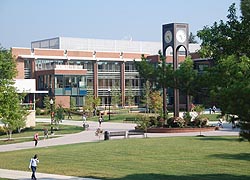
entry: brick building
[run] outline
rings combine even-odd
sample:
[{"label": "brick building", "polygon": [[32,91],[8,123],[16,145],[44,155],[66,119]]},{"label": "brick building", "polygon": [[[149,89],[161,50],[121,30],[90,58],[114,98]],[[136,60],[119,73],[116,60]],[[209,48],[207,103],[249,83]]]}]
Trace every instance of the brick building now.
[{"label": "brick building", "polygon": [[[135,106],[139,104],[143,88],[143,82],[135,68],[133,61],[140,61],[143,54],[153,60],[158,58],[157,54],[161,47],[161,42],[128,41],[124,40],[112,40],[90,39],[58,37],[37,41],[31,42],[31,48],[22,48],[12,47],[12,53],[17,61],[17,66],[18,72],[17,79],[36,79],[36,89],[39,91],[49,90],[49,96],[55,97],[56,104],[61,104],[65,107],[69,107],[72,100],[80,107],[84,105],[86,95],[91,94],[101,99],[101,105],[108,105],[113,95],[121,93],[121,107],[128,105],[127,98],[129,91],[133,92]],[[190,44],[189,49],[190,53],[196,52],[200,48],[198,44]],[[171,63],[171,51],[167,52],[167,62]],[[179,62],[184,61],[185,55],[180,52],[179,58]],[[109,89],[111,92],[111,98],[109,95]]]}]

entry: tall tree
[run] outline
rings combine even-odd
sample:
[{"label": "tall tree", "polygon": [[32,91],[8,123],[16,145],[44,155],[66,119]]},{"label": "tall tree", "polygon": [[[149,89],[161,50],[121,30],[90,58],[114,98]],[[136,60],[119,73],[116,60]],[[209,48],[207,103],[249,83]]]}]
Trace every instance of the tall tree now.
[{"label": "tall tree", "polygon": [[250,21],[250,0],[241,0],[241,2],[240,6],[243,19],[246,20]]},{"label": "tall tree", "polygon": [[154,85],[154,88],[159,89],[163,89],[163,114],[164,118],[166,118],[167,108],[166,109],[167,96],[166,92],[167,88],[173,88],[174,86],[174,73],[173,68],[171,64],[167,64],[166,59],[166,57],[162,55],[161,51],[158,52],[159,56],[159,60],[158,61],[153,63],[148,60],[143,56],[142,57],[142,61],[140,62],[136,62],[136,67],[139,72],[140,76]]},{"label": "tall tree", "polygon": [[198,75],[196,70],[194,70],[194,65],[192,60],[191,57],[187,57],[184,62],[180,64],[180,66],[175,72],[175,76],[177,80],[177,88],[179,89],[186,94],[187,99],[186,108],[189,113],[190,110],[190,96],[194,94],[195,92],[195,86],[197,78],[197,74]]},{"label": "tall tree", "polygon": [[207,80],[210,91],[210,95],[216,100],[218,106],[222,109],[223,113],[227,113],[237,115],[239,116],[241,124],[241,130],[240,135],[250,141],[250,107],[249,103],[250,81],[249,73],[250,69],[250,27],[248,14],[250,11],[249,0],[241,0],[242,15],[240,19],[236,16],[236,11],[235,4],[232,4],[229,8],[228,20],[226,22],[220,21],[220,23],[215,22],[212,27],[206,27],[202,30],[198,32],[198,36],[202,39],[202,47],[201,52],[206,56],[213,57],[215,60],[215,66],[208,71]]},{"label": "tall tree", "polygon": [[13,80],[17,73],[15,60],[12,58],[12,54],[11,51],[0,48],[0,118],[1,120],[4,124],[10,139],[13,131],[24,127],[25,125],[25,117],[26,117],[28,113],[27,112],[20,104],[22,97],[23,96],[18,94],[16,88],[13,86],[14,82]]}]

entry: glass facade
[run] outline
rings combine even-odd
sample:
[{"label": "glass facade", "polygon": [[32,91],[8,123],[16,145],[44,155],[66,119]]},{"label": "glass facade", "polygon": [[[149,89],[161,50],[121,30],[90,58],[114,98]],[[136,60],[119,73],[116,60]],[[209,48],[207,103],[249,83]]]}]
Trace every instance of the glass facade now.
[{"label": "glass facade", "polygon": [[54,80],[55,88],[54,86],[55,91],[55,95],[85,95],[87,94],[86,87],[86,78],[85,76],[75,75],[56,75],[54,76]]},{"label": "glass facade", "polygon": [[[38,90],[48,90],[51,88],[55,96],[70,96],[70,101],[76,103],[76,106],[80,107],[84,105],[85,101],[85,97],[88,93],[93,95],[94,85],[94,64],[97,63],[97,81],[98,89],[97,95],[101,100],[101,105],[107,105],[108,99],[108,89],[116,89],[117,92],[121,92],[121,62],[118,62],[110,60],[105,61],[81,60],[73,59],[75,60],[51,59],[37,59],[35,62],[35,67],[36,71],[52,70],[56,68],[62,68],[81,67],[81,69],[86,69],[87,73],[84,75],[76,75],[72,74],[68,75],[64,74],[60,74],[38,75]],[[142,82],[136,69],[133,61],[123,63],[125,64],[125,90],[124,95],[127,102],[127,100],[130,93],[132,98],[133,96],[134,101],[133,105],[138,105],[140,102],[140,98],[142,86]],[[128,104],[126,101],[124,104]]]}]

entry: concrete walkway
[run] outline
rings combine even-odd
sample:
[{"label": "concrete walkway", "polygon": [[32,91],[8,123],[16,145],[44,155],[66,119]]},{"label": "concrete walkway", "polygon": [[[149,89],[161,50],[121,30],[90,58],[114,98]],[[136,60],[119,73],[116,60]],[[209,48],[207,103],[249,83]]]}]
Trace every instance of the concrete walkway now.
[{"label": "concrete walkway", "polygon": [[[28,178],[31,177],[31,172],[26,171],[8,170],[4,169],[0,169],[0,177],[12,179],[26,180],[30,180],[32,178]],[[37,179],[42,180],[75,180],[94,180],[90,178],[82,178],[70,176],[66,176],[60,175],[51,174],[41,173],[37,172],[36,175]],[[97,180],[96,178],[95,180]]]},{"label": "concrete walkway", "polygon": [[[45,147],[61,145],[70,144],[99,141],[99,136],[95,136],[95,132],[99,125],[98,122],[87,122],[90,126],[88,130],[80,132],[80,133],[64,135],[61,137],[44,140],[40,140],[37,147]],[[135,124],[127,123],[119,123],[103,122],[101,128],[104,131],[119,131],[126,130],[124,131],[130,130],[135,128]],[[0,169],[0,177],[4,178],[17,179],[30,179],[31,172],[25,171],[19,171]],[[224,128],[218,131],[201,132],[202,135],[207,136],[226,136],[237,135],[239,134],[238,129],[232,130],[231,125],[227,123],[224,123]],[[35,148],[32,140],[31,142],[27,142],[5,145],[0,145],[0,152],[13,151],[25,149],[30,149]],[[90,178],[82,178],[67,176],[58,175],[41,173],[37,173],[38,179],[61,179],[84,180],[90,180]],[[200,135],[200,132],[194,132],[190,133],[147,133],[147,137],[163,137],[184,136],[195,136]],[[67,125],[71,125],[82,126],[82,122],[80,121],[63,120],[63,124]],[[50,123],[50,119],[37,119],[36,122],[46,122]],[[103,134],[100,138],[102,140],[104,139]]]}]

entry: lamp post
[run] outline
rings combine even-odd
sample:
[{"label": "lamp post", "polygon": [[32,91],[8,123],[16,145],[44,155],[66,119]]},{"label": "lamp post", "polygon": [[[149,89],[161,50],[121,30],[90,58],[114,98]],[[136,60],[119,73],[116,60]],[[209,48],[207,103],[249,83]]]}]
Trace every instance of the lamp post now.
[{"label": "lamp post", "polygon": [[51,117],[51,134],[53,134],[53,128],[52,124],[54,116],[53,109],[53,102],[54,104],[53,99],[50,99],[49,103],[50,103]]},{"label": "lamp post", "polygon": [[109,122],[110,120],[110,112],[111,98],[111,89],[109,87],[108,91],[108,95],[109,103]]}]

